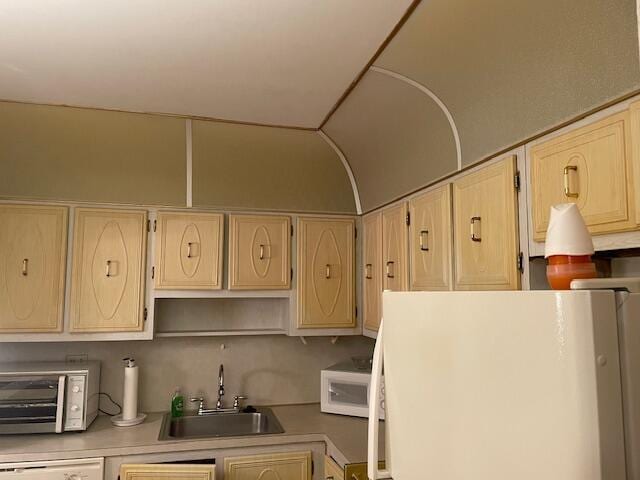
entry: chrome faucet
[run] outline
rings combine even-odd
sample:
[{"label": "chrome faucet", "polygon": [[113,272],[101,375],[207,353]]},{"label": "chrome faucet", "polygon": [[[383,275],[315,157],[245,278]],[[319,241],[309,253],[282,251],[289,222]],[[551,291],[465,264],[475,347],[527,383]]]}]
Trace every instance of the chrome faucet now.
[{"label": "chrome faucet", "polygon": [[207,415],[223,413],[240,413],[241,409],[240,405],[240,401],[248,398],[244,396],[235,396],[233,406],[232,408],[224,408],[223,403],[223,397],[225,393],[224,384],[224,368],[222,363],[219,368],[218,383],[218,397],[215,409],[207,409],[205,406],[205,400],[203,395],[198,395],[200,396],[190,398],[190,402],[198,402],[198,408],[197,415]]},{"label": "chrome faucet", "polygon": [[225,394],[224,385],[224,368],[222,363],[219,367],[218,384],[218,398],[216,404],[216,409],[223,409],[223,405],[222,398]]}]

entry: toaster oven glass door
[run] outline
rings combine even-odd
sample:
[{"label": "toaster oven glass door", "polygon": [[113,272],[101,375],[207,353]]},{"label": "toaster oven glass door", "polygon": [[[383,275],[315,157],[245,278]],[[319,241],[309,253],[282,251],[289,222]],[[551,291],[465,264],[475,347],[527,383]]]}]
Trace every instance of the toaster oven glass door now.
[{"label": "toaster oven glass door", "polygon": [[65,376],[0,376],[0,434],[8,433],[61,432],[63,427]]}]

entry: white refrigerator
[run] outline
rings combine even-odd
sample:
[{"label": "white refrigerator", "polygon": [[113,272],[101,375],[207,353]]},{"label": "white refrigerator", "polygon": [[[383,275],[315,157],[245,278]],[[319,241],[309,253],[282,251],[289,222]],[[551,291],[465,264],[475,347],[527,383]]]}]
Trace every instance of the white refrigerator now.
[{"label": "white refrigerator", "polygon": [[[607,279],[603,290],[494,292],[384,292],[383,297],[383,320],[375,347],[370,400],[368,473],[370,479],[426,480],[640,480],[640,293],[613,290],[623,285]],[[385,469],[378,468],[378,419],[380,382],[383,362],[385,389]],[[640,291],[640,281],[630,281],[631,291]],[[586,286],[604,286],[597,281]]]}]

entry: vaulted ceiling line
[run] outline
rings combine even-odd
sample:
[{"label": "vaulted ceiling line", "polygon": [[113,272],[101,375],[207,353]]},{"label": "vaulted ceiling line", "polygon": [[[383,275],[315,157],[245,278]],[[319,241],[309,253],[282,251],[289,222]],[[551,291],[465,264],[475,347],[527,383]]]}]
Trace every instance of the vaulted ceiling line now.
[{"label": "vaulted ceiling line", "polygon": [[395,79],[403,82],[415,88],[432,99],[440,108],[447,119],[450,125],[455,142],[457,158],[458,170],[462,170],[462,164],[461,143],[457,127],[450,111],[446,105],[434,92],[424,85],[404,75],[390,70],[372,65],[369,70],[386,75]]}]

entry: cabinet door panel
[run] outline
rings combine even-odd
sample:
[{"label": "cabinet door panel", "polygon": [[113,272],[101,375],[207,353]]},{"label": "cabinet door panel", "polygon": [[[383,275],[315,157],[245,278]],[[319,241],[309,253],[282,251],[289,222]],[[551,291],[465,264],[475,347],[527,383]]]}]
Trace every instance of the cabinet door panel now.
[{"label": "cabinet door panel", "polygon": [[517,199],[514,185],[515,165],[515,156],[465,176],[454,182],[455,266],[456,275],[454,287],[458,290],[506,290],[519,288],[520,276],[517,267],[518,244],[517,237]]},{"label": "cabinet door panel", "polygon": [[354,277],[354,221],[349,219],[298,218],[298,328],[324,328],[355,327]]},{"label": "cabinet door panel", "polygon": [[407,227],[406,223],[407,211],[407,206],[404,202],[400,204],[389,208],[382,211],[383,259],[384,276],[383,285],[383,290],[402,291],[407,290],[407,264],[408,260],[407,243]]},{"label": "cabinet door panel", "polygon": [[177,464],[173,465],[167,464],[123,464],[120,469],[120,480],[214,480],[214,465],[182,464]]},{"label": "cabinet door panel", "polygon": [[290,217],[268,216],[230,215],[229,220],[229,289],[290,289]]},{"label": "cabinet door panel", "polygon": [[577,204],[591,233],[608,233],[636,229],[633,188],[628,189],[632,178],[631,145],[628,112],[623,112],[535,146],[531,150],[531,176],[533,208],[534,240],[544,241],[548,224],[550,207],[555,204],[572,202]]},{"label": "cabinet door panel", "polygon": [[364,269],[362,277],[364,285],[363,287],[364,327],[370,330],[377,331],[380,323],[381,313],[382,277],[383,272],[382,265],[382,216],[380,212],[376,212],[363,217],[363,261]]},{"label": "cabinet door panel", "polygon": [[124,331],[139,331],[143,329],[144,286],[147,230],[147,211],[96,209],[77,208],[75,214],[70,318],[72,332]]},{"label": "cabinet door panel", "polygon": [[159,289],[222,289],[221,272],[222,268],[223,214],[190,213],[178,212],[159,212],[157,222],[157,231],[158,245],[156,251],[156,264],[155,287]]},{"label": "cabinet door panel", "polygon": [[437,189],[411,199],[409,206],[411,222],[409,229],[410,249],[411,258],[410,267],[411,290],[451,290],[451,277],[452,255],[451,247],[452,237],[451,208],[451,185],[446,185]]},{"label": "cabinet door panel", "polygon": [[292,452],[288,453],[225,458],[224,466],[225,476],[225,480],[311,480],[312,476],[311,471],[311,452]]},{"label": "cabinet door panel", "polygon": [[34,206],[24,205],[1,205],[0,210],[0,331],[4,333],[13,332],[53,332],[61,330],[63,310],[67,237],[67,207]]}]

